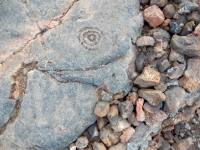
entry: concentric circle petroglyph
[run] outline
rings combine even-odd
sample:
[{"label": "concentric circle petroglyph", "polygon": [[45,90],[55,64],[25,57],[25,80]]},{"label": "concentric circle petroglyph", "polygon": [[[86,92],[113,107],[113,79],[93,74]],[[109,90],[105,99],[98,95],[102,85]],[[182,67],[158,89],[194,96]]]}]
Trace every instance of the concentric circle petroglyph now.
[{"label": "concentric circle petroglyph", "polygon": [[79,41],[86,49],[91,50],[95,50],[102,40],[103,35],[102,30],[101,32],[98,28],[94,27],[84,27],[86,28],[82,28],[79,32]]}]

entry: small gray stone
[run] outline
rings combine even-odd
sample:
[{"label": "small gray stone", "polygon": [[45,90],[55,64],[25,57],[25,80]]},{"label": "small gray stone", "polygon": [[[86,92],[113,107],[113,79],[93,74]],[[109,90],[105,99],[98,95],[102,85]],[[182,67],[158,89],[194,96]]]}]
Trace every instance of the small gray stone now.
[{"label": "small gray stone", "polygon": [[132,103],[128,100],[125,101],[120,103],[119,102],[119,106],[120,116],[123,118],[128,118],[131,114],[132,113],[134,108]]},{"label": "small gray stone", "polygon": [[151,105],[149,102],[145,102],[143,106],[143,108],[146,112],[153,113],[159,110],[161,106],[161,102],[159,105],[155,106]]},{"label": "small gray stone", "polygon": [[107,147],[111,147],[113,145],[117,144],[119,141],[119,135],[115,132],[112,131],[114,130],[111,130],[109,126],[107,126],[103,128],[100,130],[99,136],[101,140]]},{"label": "small gray stone", "polygon": [[196,23],[200,23],[200,12],[196,11],[194,11],[188,15],[187,18],[188,21],[195,21]]},{"label": "small gray stone", "polygon": [[174,87],[165,91],[166,98],[165,105],[165,106],[168,111],[168,112],[173,113],[177,113],[180,106],[180,105],[184,99],[185,95],[185,90],[182,88],[178,86],[177,86],[175,87]]},{"label": "small gray stone", "polygon": [[141,72],[146,64],[147,64],[147,56],[143,53],[141,52],[137,57],[135,63],[136,67],[136,71],[139,72]]},{"label": "small gray stone", "polygon": [[169,42],[170,42],[171,38],[170,34],[165,30],[161,28],[156,28],[152,30],[153,35],[155,32],[159,32],[161,34],[162,38],[162,44],[164,51],[167,47]]},{"label": "small gray stone", "polygon": [[166,97],[164,93],[162,93],[162,91],[150,89],[140,89],[138,92],[139,96],[143,98],[148,101],[151,105],[156,106],[159,104],[161,103],[159,102],[165,101]]},{"label": "small gray stone", "polygon": [[200,59],[198,58],[190,58],[192,59],[188,59],[187,64],[187,68],[184,73],[183,77],[179,79],[179,84],[183,87],[188,91],[191,92],[195,92],[200,86]]},{"label": "small gray stone", "polygon": [[80,148],[85,148],[88,144],[89,142],[87,138],[83,136],[82,136],[77,139],[75,145],[76,143],[76,147],[82,149]]},{"label": "small gray stone", "polygon": [[163,12],[166,18],[172,18],[174,15],[176,11],[174,6],[172,4],[168,4],[164,7]]},{"label": "small gray stone", "polygon": [[199,6],[198,4],[188,1],[183,1],[180,5],[179,3],[179,8],[180,8],[178,12],[180,14],[187,14],[197,9]]},{"label": "small gray stone", "polygon": [[107,118],[108,117],[99,117],[97,121],[97,125],[99,130],[100,130],[109,122]]},{"label": "small gray stone", "polygon": [[195,26],[195,25],[194,21],[189,21],[191,22],[187,22],[182,29],[180,33],[181,36],[185,36],[190,33],[192,33]]},{"label": "small gray stone", "polygon": [[137,121],[135,113],[134,112],[129,116],[128,121],[128,122],[134,126],[139,126],[140,122]]},{"label": "small gray stone", "polygon": [[171,43],[171,48],[175,51],[182,54],[192,57],[196,56],[200,57],[200,36],[193,37],[181,36],[180,37],[174,38],[172,38]]},{"label": "small gray stone", "polygon": [[130,126],[130,125],[127,120],[123,118],[119,118],[117,124],[116,125],[112,125],[112,127],[115,132],[119,132]]},{"label": "small gray stone", "polygon": [[161,83],[153,87],[157,90],[159,90],[163,92],[167,89],[167,87],[163,82],[159,82]]},{"label": "small gray stone", "polygon": [[110,108],[110,109],[107,115],[108,119],[111,124],[112,125],[116,125],[118,121],[119,118],[118,107],[117,105],[112,105]]},{"label": "small gray stone", "polygon": [[169,57],[169,60],[172,61],[179,61],[180,63],[184,63],[184,55],[181,54],[177,52],[172,49],[171,50]]},{"label": "small gray stone", "polygon": [[98,129],[96,125],[97,124],[93,124],[89,127],[88,128],[87,130],[91,137],[95,137],[98,136]]},{"label": "small gray stone", "polygon": [[169,88],[175,86],[179,86],[178,79],[170,79],[172,80],[168,80],[166,84],[167,87]]},{"label": "small gray stone", "polygon": [[166,119],[168,116],[164,111],[160,110],[156,111],[152,113],[150,113],[146,112],[145,117],[146,119],[145,120],[146,124],[150,126],[151,127],[155,127],[162,123],[162,121]]},{"label": "small gray stone", "polygon": [[159,7],[163,7],[167,4],[168,0],[151,0],[150,3],[150,5],[157,5]]},{"label": "small gray stone", "polygon": [[169,76],[170,79],[176,79],[183,75],[183,73],[185,69],[185,65],[184,64],[180,64],[178,65],[173,67],[167,70],[167,72]]},{"label": "small gray stone", "polygon": [[139,46],[153,46],[155,42],[154,38],[153,38],[149,36],[141,36],[143,37],[139,37],[136,42],[136,45]]},{"label": "small gray stone", "polygon": [[160,72],[165,72],[170,66],[170,64],[168,60],[166,59],[164,60],[160,63],[158,64],[158,68]]}]

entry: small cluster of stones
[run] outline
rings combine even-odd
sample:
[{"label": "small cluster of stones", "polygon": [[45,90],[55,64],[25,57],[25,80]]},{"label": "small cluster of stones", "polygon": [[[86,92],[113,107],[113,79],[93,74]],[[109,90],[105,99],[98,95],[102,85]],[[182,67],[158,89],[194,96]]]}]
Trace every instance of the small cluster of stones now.
[{"label": "small cluster of stones", "polygon": [[[69,147],[70,150],[80,149],[89,150],[127,150],[135,150],[139,149],[154,150],[156,149],[163,150],[173,149],[178,150],[190,150],[200,148],[200,131],[199,127],[200,117],[200,31],[200,12],[199,1],[194,1],[174,0],[170,1],[166,0],[140,0],[141,6],[145,22],[143,29],[142,35],[137,39],[136,44],[140,50],[135,62],[137,73],[139,74],[134,81],[134,85],[131,92],[124,98],[122,93],[115,96],[109,102],[101,100],[97,103],[94,109],[94,113],[99,117],[96,123],[92,125],[73,143]],[[146,136],[140,136],[144,134]]]}]

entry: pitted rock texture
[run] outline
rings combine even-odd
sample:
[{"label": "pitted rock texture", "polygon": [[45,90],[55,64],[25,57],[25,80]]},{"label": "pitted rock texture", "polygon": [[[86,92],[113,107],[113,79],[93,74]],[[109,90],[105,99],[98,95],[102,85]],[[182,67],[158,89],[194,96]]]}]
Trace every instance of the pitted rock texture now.
[{"label": "pitted rock texture", "polygon": [[3,0],[0,4],[0,110],[0,149],[57,149],[64,148],[80,136],[85,129],[96,121],[97,117],[93,114],[94,105],[105,96],[111,97],[115,94],[122,93],[125,95],[131,90],[131,84],[137,75],[135,68],[135,61],[137,54],[137,48],[133,45],[140,33],[143,23],[142,15],[139,11],[139,1],[125,0],[98,1],[96,0],[50,0],[46,1],[32,0]]}]

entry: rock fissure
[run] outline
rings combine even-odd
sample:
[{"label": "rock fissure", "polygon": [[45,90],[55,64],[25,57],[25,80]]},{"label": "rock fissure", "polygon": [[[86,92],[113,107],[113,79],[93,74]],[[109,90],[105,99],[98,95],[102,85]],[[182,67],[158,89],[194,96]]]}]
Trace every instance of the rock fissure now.
[{"label": "rock fissure", "polygon": [[0,128],[0,136],[6,129],[7,125],[14,122],[17,117],[18,117],[21,106],[21,101],[22,103],[23,96],[25,93],[28,78],[27,77],[28,72],[32,70],[36,67],[37,63],[35,61],[28,64],[26,64],[22,63],[22,65],[20,69],[12,76],[11,83],[11,87],[9,99],[11,100],[15,100],[16,102],[13,110],[10,117],[6,123],[2,126]]}]

